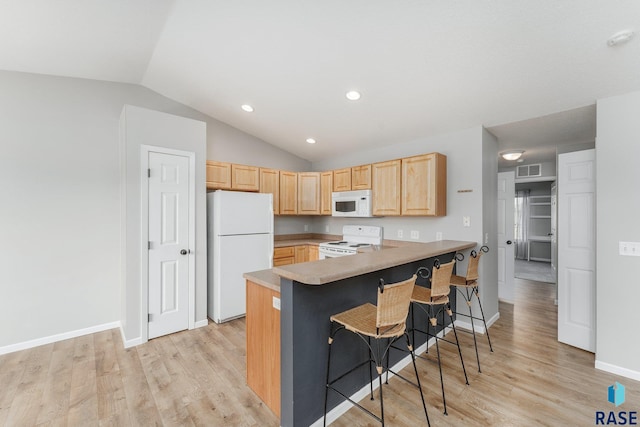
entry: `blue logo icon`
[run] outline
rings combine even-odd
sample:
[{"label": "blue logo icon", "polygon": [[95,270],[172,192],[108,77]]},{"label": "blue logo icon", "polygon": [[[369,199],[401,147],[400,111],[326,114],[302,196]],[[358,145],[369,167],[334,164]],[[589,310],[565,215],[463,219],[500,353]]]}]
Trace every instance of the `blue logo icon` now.
[{"label": "blue logo icon", "polygon": [[621,384],[615,381],[615,384],[608,387],[608,401],[616,406],[616,407],[624,403],[625,399],[625,387]]}]

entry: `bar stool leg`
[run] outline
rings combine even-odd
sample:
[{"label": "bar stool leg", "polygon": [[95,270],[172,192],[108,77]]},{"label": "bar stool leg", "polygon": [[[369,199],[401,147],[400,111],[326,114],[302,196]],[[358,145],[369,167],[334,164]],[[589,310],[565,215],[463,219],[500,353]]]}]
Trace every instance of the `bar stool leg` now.
[{"label": "bar stool leg", "polygon": [[409,339],[409,335],[405,331],[405,336],[407,343],[407,345],[410,351],[411,356],[415,374],[416,376],[417,384],[420,394],[427,422],[428,427],[430,427],[430,421],[428,415],[423,393],[421,386],[419,375],[417,369],[415,358],[414,349]]},{"label": "bar stool leg", "polygon": [[469,294],[470,291],[469,288],[466,288],[466,294],[465,298],[468,306],[469,312],[469,318],[471,322],[472,333],[473,337],[476,356],[478,368],[478,372],[481,373],[480,361],[479,358],[475,328],[475,324],[474,319],[472,313],[472,295]]},{"label": "bar stool leg", "polygon": [[[456,329],[454,320],[452,316],[452,312],[450,304],[449,303],[446,311],[449,316],[454,334],[454,335],[456,342],[462,367],[465,378],[466,385],[469,385],[468,377],[466,371],[466,370],[463,359],[459,342]],[[444,323],[444,313],[443,315],[443,325]]]},{"label": "bar stool leg", "polygon": [[488,340],[488,342],[490,346],[490,351],[493,352],[493,350],[488,330],[482,306],[480,301],[478,288],[476,287],[474,290],[477,300],[478,298],[479,307],[481,312],[482,318],[484,324],[485,330]]},{"label": "bar stool leg", "polygon": [[[430,310],[430,321],[428,327],[429,331],[429,327],[433,326],[434,330],[434,335],[436,347],[438,364],[441,384],[441,388],[443,401],[444,411],[444,415],[448,415],[447,410],[445,394],[444,386],[442,369],[441,364],[441,358],[439,348],[439,339],[437,335],[437,329],[436,331],[437,323],[437,312],[435,317],[431,316],[433,308],[432,306],[429,306]],[[444,313],[443,315],[443,325],[444,323]]]},{"label": "bar stool leg", "polygon": [[372,363],[373,362],[371,348],[371,339],[372,338],[368,337],[368,343],[369,351],[368,349],[369,362],[369,366],[370,386],[370,400],[374,400],[373,389],[373,384]]},{"label": "bar stool leg", "polygon": [[331,358],[331,354],[333,338],[333,324],[330,328],[330,335],[328,339],[328,343],[329,347],[327,363],[327,370],[325,387],[324,410],[323,426],[326,427],[326,420],[328,397],[330,372]]}]

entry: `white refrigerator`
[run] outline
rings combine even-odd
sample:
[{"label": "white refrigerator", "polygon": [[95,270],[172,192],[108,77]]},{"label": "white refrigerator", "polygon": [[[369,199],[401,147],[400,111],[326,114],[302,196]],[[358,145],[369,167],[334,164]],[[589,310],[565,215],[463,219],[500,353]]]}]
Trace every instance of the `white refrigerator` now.
[{"label": "white refrigerator", "polygon": [[271,194],[240,192],[218,190],[207,195],[208,229],[208,302],[207,309],[208,315],[214,322],[219,323],[246,315],[246,287],[243,273],[271,268],[273,259],[273,203]]}]

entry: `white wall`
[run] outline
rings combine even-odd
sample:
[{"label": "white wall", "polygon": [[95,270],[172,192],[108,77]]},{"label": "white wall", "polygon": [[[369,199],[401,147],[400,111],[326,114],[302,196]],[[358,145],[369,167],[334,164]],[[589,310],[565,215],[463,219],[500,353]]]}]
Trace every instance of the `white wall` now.
[{"label": "white wall", "polygon": [[265,166],[293,169],[310,169],[309,163],[185,106],[138,85],[0,71],[0,189],[4,199],[0,206],[0,269],[2,273],[0,307],[0,353],[20,348],[26,342],[103,327],[111,327],[120,320],[121,291],[120,250],[120,185],[118,139],[120,114],[124,105],[129,104],[203,121],[207,124],[207,158],[212,158],[209,152],[236,153],[233,158],[220,158],[251,164],[262,158],[269,162]]},{"label": "white wall", "polygon": [[[405,157],[432,152],[438,152],[447,156],[447,216],[436,218],[418,217],[335,218],[331,217],[318,217],[312,224],[313,232],[342,235],[342,225],[351,224],[368,224],[384,226],[384,238],[395,240],[410,240],[411,230],[418,230],[420,237],[417,241],[427,242],[435,240],[437,232],[442,232],[443,239],[473,241],[483,244],[485,232],[489,234],[489,246],[495,250],[497,226],[495,213],[497,192],[497,143],[494,137],[479,126],[474,128],[446,134],[344,155],[334,159],[313,163],[313,169],[317,171],[329,170]],[[481,293],[486,316],[491,317],[497,314],[497,258],[493,250],[488,256],[483,257],[482,264],[483,283],[487,288]],[[469,216],[471,220],[471,227],[463,227],[462,216]],[[466,271],[466,260],[459,265],[459,271]],[[398,229],[403,231],[403,238],[397,238]],[[458,190],[473,190],[459,194]],[[484,192],[489,194],[485,197]]]},{"label": "white wall", "polygon": [[640,92],[633,92],[625,95],[599,100],[597,106],[596,170],[597,176],[597,326],[596,367],[631,377],[640,381],[640,342],[637,338],[637,329],[640,324],[640,311],[637,306],[640,299],[640,283],[638,277],[640,269],[640,257],[619,256],[619,241],[640,242],[640,228],[637,223],[640,210],[640,170],[637,163],[640,158],[640,122],[637,115],[640,110]]}]

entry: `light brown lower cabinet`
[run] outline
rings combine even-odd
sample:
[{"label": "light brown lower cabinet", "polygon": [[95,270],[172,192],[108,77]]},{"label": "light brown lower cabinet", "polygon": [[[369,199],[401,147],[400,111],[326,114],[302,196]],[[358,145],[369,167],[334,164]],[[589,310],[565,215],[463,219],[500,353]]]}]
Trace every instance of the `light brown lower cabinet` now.
[{"label": "light brown lower cabinet", "polygon": [[315,245],[308,245],[308,261],[315,261],[319,260],[319,247]]},{"label": "light brown lower cabinet", "polygon": [[295,246],[288,246],[284,247],[274,248],[273,266],[279,266],[293,264],[295,263]]},{"label": "light brown lower cabinet", "polygon": [[280,310],[274,307],[274,298],[280,299],[280,293],[255,283],[247,280],[246,285],[246,301],[247,305],[246,324],[246,348],[247,370],[247,384],[279,418],[280,416],[280,387],[281,383],[280,374]]}]

